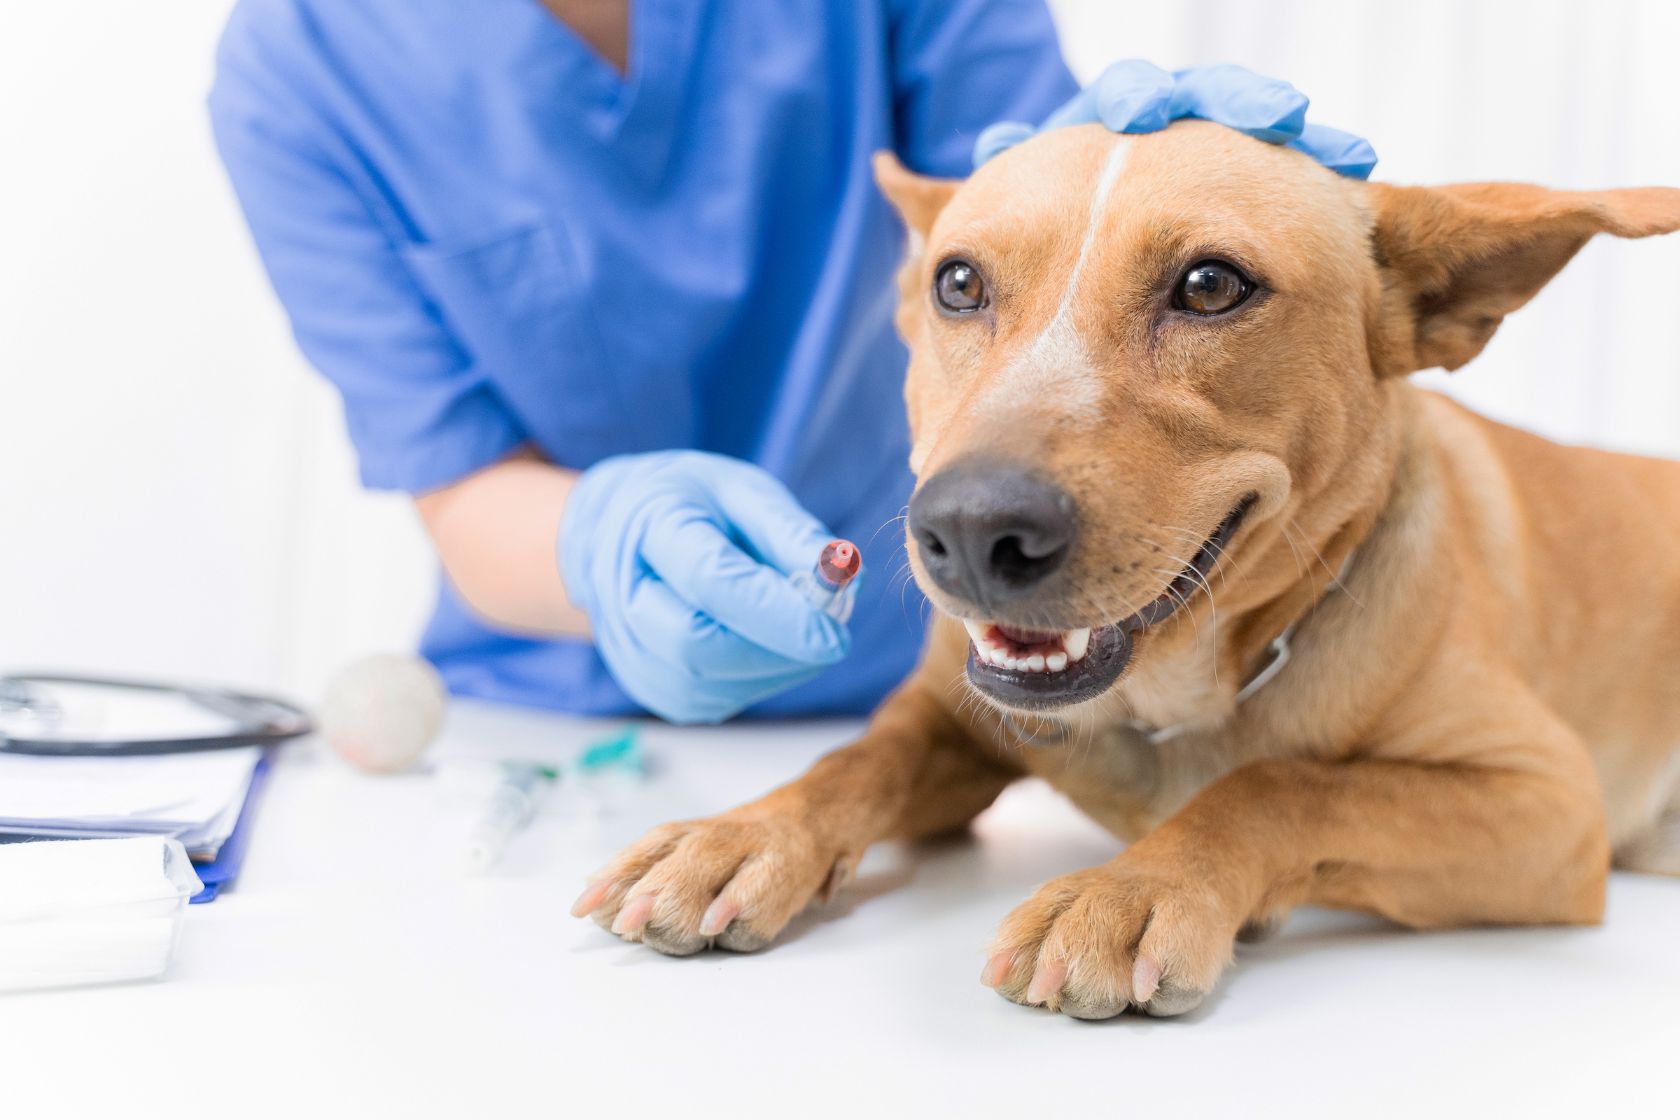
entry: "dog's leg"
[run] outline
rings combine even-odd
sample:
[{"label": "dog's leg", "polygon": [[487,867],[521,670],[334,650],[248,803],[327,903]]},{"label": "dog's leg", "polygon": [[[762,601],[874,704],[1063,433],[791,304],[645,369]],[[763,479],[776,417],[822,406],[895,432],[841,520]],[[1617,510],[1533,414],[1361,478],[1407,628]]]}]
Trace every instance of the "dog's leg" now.
[{"label": "dog's leg", "polygon": [[1609,854],[1599,796],[1584,750],[1553,725],[1550,748],[1526,743],[1503,752],[1483,738],[1475,754],[1501,765],[1409,761],[1282,759],[1250,764],[1209,785],[1173,817],[1107,864],[1051,881],[1003,922],[983,979],[1015,1002],[1047,1005],[1077,1017],[1108,1018],[1132,1004],[1156,1016],[1182,1013],[1201,1002],[1231,957],[1233,940],[1245,923],[1305,901],[1368,910],[1417,928],[1482,923],[1590,923],[1601,917]]},{"label": "dog's leg", "polygon": [[984,755],[919,673],[882,707],[861,739],[820,759],[804,776],[758,800],[716,817],[671,824],[655,829],[596,874],[574,908],[620,936],[672,955],[688,955],[708,946],[745,951],[764,947],[819,893],[826,898],[847,881],[866,847],[879,840],[930,835],[964,825],[990,804],[1018,773]]}]

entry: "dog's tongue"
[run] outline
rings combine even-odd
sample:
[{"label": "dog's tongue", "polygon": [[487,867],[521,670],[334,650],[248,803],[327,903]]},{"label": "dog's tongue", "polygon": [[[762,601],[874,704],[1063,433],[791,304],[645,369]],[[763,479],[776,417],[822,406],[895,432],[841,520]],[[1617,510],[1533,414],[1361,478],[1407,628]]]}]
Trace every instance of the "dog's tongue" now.
[{"label": "dog's tongue", "polygon": [[1019,645],[1028,646],[1047,643],[1060,638],[1061,631],[1018,628],[997,624],[996,628],[999,634],[1006,639]]}]

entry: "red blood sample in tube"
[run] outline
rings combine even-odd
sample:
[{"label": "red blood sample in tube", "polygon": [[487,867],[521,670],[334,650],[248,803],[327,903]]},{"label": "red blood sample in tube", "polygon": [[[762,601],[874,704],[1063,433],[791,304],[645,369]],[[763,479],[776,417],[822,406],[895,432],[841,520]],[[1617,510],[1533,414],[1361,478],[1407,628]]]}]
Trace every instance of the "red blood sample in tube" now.
[{"label": "red blood sample in tube", "polygon": [[861,565],[861,553],[852,542],[842,539],[830,541],[823,549],[816,567],[815,574],[820,585],[831,591],[840,591],[857,575]]}]

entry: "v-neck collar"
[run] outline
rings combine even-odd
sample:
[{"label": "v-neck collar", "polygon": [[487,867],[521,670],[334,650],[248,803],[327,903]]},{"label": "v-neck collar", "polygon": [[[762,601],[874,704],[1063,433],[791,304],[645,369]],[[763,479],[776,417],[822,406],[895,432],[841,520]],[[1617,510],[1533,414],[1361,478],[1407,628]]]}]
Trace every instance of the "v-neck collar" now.
[{"label": "v-neck collar", "polygon": [[646,0],[627,0],[626,58],[625,70],[621,73],[573,27],[539,0],[524,0],[536,22],[547,25],[541,32],[533,28],[533,39],[545,49],[559,49],[570,61],[570,70],[581,98],[620,117],[633,101],[642,77],[646,72],[641,47],[645,34],[641,25],[646,12]]},{"label": "v-neck collar", "polygon": [[622,74],[538,0],[513,0],[508,40],[513,81],[529,82],[529,96],[556,99],[552,104],[574,106],[580,131],[612,152],[641,178],[655,180],[663,173],[674,140],[678,113],[698,46],[701,4],[693,0],[630,0],[626,72]]}]

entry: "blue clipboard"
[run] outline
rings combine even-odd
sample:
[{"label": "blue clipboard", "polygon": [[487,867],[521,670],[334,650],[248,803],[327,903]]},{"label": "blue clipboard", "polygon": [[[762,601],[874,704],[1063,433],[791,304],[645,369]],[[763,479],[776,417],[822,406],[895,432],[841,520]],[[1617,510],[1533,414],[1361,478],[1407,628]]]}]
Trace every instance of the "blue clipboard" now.
[{"label": "blue clipboard", "polygon": [[251,781],[233,829],[211,861],[194,865],[194,870],[203,884],[203,889],[188,900],[190,904],[208,903],[215,900],[224,888],[232,887],[242,865],[248,844],[255,810],[271,769],[272,751],[265,751],[253,770]]}]

